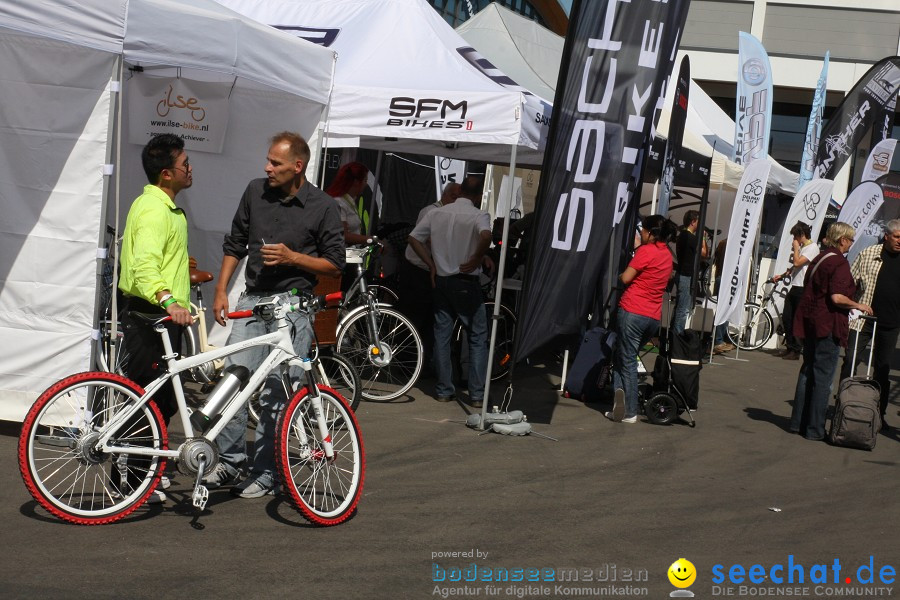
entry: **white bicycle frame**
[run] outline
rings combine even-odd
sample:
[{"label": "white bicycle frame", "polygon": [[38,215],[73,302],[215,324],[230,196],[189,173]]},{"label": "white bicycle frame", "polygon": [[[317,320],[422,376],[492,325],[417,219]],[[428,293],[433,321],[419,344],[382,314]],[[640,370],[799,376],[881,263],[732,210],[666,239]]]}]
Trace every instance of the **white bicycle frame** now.
[{"label": "white bicycle frame", "polygon": [[[279,297],[274,297],[274,319],[277,325],[277,331],[181,359],[173,351],[167,331],[160,321],[153,325],[162,337],[168,371],[147,385],[139,401],[127,407],[111,419],[102,430],[98,443],[103,452],[110,452],[162,457],[175,459],[179,457],[179,449],[164,450],[145,447],[121,447],[108,444],[121,426],[128,422],[167,381],[171,380],[175,393],[179,413],[186,439],[196,439],[187,406],[181,381],[177,375],[207,362],[222,358],[256,346],[273,346],[272,350],[239,393],[235,395],[221,412],[221,416],[211,428],[200,436],[210,442],[214,440],[274,369],[280,366],[298,366],[308,373],[313,369],[311,359],[298,357],[294,352],[290,334],[290,324],[286,318],[287,313],[300,309]],[[326,457],[330,460],[334,458],[333,446],[329,440],[327,425],[318,388],[313,386],[309,391],[313,408]],[[308,444],[303,428],[296,428],[301,444]]]}]

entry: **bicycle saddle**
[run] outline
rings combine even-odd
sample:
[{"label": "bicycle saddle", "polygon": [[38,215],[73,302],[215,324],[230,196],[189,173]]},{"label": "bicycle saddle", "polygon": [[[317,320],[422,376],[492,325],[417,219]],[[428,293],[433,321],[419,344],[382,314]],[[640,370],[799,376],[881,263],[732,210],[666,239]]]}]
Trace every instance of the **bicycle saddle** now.
[{"label": "bicycle saddle", "polygon": [[191,268],[190,271],[190,285],[193,286],[211,281],[214,279],[213,274],[209,272]]}]

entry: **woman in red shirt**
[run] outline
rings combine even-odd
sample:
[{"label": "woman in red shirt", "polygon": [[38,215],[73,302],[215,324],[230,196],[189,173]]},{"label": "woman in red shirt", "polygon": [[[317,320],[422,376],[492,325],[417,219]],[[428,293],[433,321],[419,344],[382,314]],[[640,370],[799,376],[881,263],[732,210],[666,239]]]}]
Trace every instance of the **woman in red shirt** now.
[{"label": "woman in red shirt", "polygon": [[659,330],[663,293],[669,281],[673,268],[672,254],[667,244],[676,238],[677,225],[659,214],[643,218],[641,229],[641,242],[628,266],[619,277],[625,288],[620,300],[617,315],[617,338],[613,369],[613,383],[615,390],[615,401],[613,411],[605,413],[607,417],[616,422],[636,423],[639,409],[637,379],[637,358],[639,349]]}]

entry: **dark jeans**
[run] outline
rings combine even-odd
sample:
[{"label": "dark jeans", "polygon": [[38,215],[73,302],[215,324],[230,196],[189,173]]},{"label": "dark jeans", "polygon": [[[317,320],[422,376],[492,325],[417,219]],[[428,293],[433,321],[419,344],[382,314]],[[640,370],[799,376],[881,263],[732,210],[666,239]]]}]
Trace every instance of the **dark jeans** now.
[{"label": "dark jeans", "polygon": [[[128,377],[143,387],[150,383],[168,369],[162,357],[164,353],[160,334],[148,323],[131,315],[131,312],[158,315],[159,319],[165,316],[165,311],[158,306],[138,298],[128,298],[123,300],[121,319],[124,335],[125,348],[128,355],[128,361],[125,368]],[[160,388],[153,397],[167,424],[172,416],[177,413],[177,404],[171,380]],[[167,321],[166,325],[174,353],[181,353],[183,327]]]},{"label": "dark jeans", "polygon": [[[128,354],[128,360],[125,368],[127,376],[143,388],[167,370],[167,365],[162,358],[164,351],[160,334],[146,321],[136,317],[131,313],[136,312],[163,317],[166,312],[158,306],[138,298],[126,298],[120,294],[120,318],[123,328],[125,349]],[[139,485],[152,461],[151,457],[130,456],[122,454],[111,464],[111,477],[116,486],[135,488]],[[157,405],[167,426],[172,416],[178,411],[173,385],[170,380],[154,394],[152,401]],[[168,321],[165,325],[175,353],[180,354],[183,328]],[[140,412],[122,427],[122,431],[133,431],[146,425]],[[147,446],[152,445],[152,441],[148,439]]]},{"label": "dark jeans", "polygon": [[693,308],[692,304],[691,285],[691,277],[679,274],[677,280],[677,288],[676,305],[674,313],[674,320],[672,327],[676,333],[683,333],[686,327],[688,319]]},{"label": "dark jeans", "polygon": [[[873,341],[871,321],[866,321],[862,331],[858,333],[851,329],[847,347],[840,374],[841,380],[854,375],[859,362],[868,364],[868,356],[867,347],[871,342],[873,346],[873,377],[880,387],[880,411],[883,422],[886,413],[890,390],[890,378],[891,360],[897,343],[900,327],[889,328],[878,326]],[[854,345],[858,337],[858,350],[855,364],[853,364]]]},{"label": "dark jeans", "polygon": [[422,363],[427,367],[431,367],[434,345],[434,323],[433,292],[431,281],[430,272],[420,268],[403,258],[401,262],[398,293],[399,297],[399,310],[408,317],[420,334],[422,341],[424,354]]},{"label": "dark jeans", "polygon": [[613,381],[614,389],[623,389],[625,394],[625,417],[629,418],[638,414],[639,410],[639,403],[637,369],[638,355],[640,349],[659,329],[660,322],[653,318],[629,312],[618,307],[617,316],[617,329],[616,351],[614,355],[613,370]]},{"label": "dark jeans", "polygon": [[803,361],[798,378],[791,417],[790,430],[801,434],[809,440],[820,440],[824,438],[826,414],[830,396],[832,383],[837,365],[840,347],[832,336],[818,338],[807,338],[803,340]]},{"label": "dark jeans", "polygon": [[804,288],[801,286],[792,286],[785,298],[782,316],[782,325],[785,337],[786,348],[799,354],[802,350],[802,344],[800,340],[793,335],[793,322],[796,311],[802,297]]},{"label": "dark jeans", "polygon": [[451,277],[437,277],[434,292],[434,335],[435,339],[434,360],[437,373],[436,392],[438,396],[452,396],[455,392],[452,377],[451,340],[454,322],[457,317],[466,331],[469,347],[470,367],[467,379],[470,399],[474,401],[483,401],[488,355],[488,328],[482,290],[477,276],[471,277],[449,276]]}]

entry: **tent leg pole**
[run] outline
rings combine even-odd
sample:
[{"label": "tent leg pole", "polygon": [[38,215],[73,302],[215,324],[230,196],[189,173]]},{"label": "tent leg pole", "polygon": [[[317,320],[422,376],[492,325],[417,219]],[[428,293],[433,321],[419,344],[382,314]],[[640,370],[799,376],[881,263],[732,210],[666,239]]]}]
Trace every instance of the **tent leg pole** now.
[{"label": "tent leg pole", "polygon": [[[120,213],[121,144],[124,71],[124,58],[120,55],[117,59],[116,74],[117,90],[114,105],[115,115],[110,115],[110,125],[113,130],[111,137],[115,144],[114,157],[111,148],[106,157],[113,163],[114,179],[113,183],[115,230],[108,252],[112,252],[112,263],[113,267],[109,326],[110,343],[108,363],[111,372],[115,372],[117,363],[118,321],[117,287],[118,275],[118,237]],[[101,239],[106,234],[107,216],[109,197],[109,184],[105,184],[105,192],[101,207]],[[96,298],[99,298],[99,286],[104,285],[102,278],[102,265],[98,265]],[[103,352],[102,344],[97,344],[92,348],[91,355],[92,360],[96,359],[95,352]],[[95,314],[95,318],[98,331],[100,315]],[[88,369],[93,370],[96,363],[92,362]],[[95,313],[97,304],[95,300]]]},{"label": "tent leg pole", "polygon": [[569,349],[564,350],[563,359],[562,375],[559,392],[565,392],[565,384],[567,373],[568,364],[569,356]]},{"label": "tent leg pole", "polygon": [[[497,282],[494,301],[494,309],[491,322],[491,333],[489,338],[488,359],[485,380],[485,385],[481,416],[480,429],[484,429],[485,416],[487,412],[495,344],[497,333],[497,326],[502,298],[503,284],[507,251],[507,244],[510,221],[508,215],[504,220],[501,241],[501,250],[497,274]],[[517,145],[513,144],[511,148],[510,161],[510,178],[514,177],[516,165]],[[514,194],[514,186],[510,184],[508,188],[509,194],[509,206],[513,206]]]},{"label": "tent leg pole", "polygon": [[375,183],[370,204],[369,221],[366,228],[367,235],[371,236],[374,223],[374,216],[377,203],[377,196],[379,192],[379,187],[380,174],[382,165],[383,151],[379,150],[378,152],[375,171]]}]

